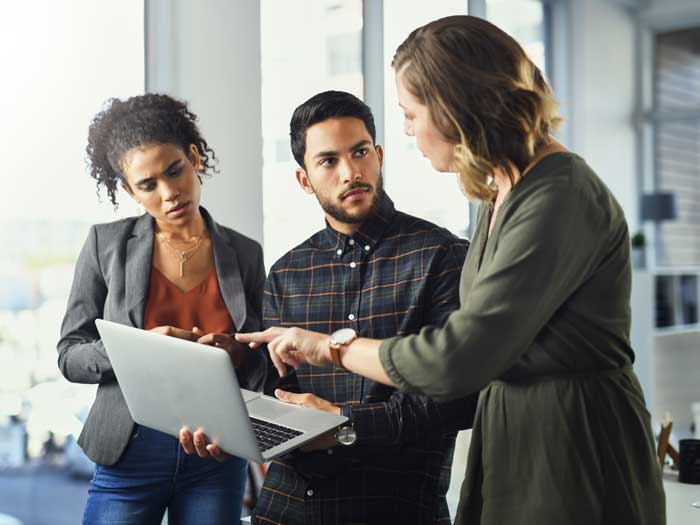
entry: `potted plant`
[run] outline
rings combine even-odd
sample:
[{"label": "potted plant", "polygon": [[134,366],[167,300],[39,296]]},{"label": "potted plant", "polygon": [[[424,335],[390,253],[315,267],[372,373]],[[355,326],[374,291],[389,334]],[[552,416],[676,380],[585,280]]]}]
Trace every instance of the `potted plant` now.
[{"label": "potted plant", "polygon": [[645,247],[646,243],[644,234],[641,232],[637,232],[632,236],[631,241],[632,262],[633,268],[638,269],[643,269],[646,267],[645,254]]}]

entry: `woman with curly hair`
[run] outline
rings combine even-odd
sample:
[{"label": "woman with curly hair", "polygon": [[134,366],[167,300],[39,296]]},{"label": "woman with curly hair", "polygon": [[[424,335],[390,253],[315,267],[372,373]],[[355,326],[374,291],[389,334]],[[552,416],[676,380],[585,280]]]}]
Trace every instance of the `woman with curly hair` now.
[{"label": "woman with curly hair", "polygon": [[481,201],[474,237],[462,272],[460,288],[461,305],[441,327],[425,327],[419,334],[374,341],[338,332],[331,336],[301,330],[274,328],[257,334],[237,334],[237,340],[255,345],[265,342],[281,374],[302,362],[327,366],[333,364],[399,389],[446,401],[480,391],[456,524],[500,525],[505,524],[664,524],[665,506],[660,469],[655,457],[653,436],[643,394],[632,366],[635,356],[630,344],[630,245],[624,213],[613,195],[583,159],[558,143],[551,135],[559,122],[556,102],[542,75],[515,40],[487,21],[465,15],[439,19],[413,31],[399,47],[393,61],[399,101],[405,115],[405,131],[438,172],[457,172],[466,195]]},{"label": "woman with curly hair", "polygon": [[237,344],[230,335],[239,330],[259,329],[263,286],[265,275],[260,244],[216,222],[200,204],[203,175],[212,170],[216,157],[200,133],[195,116],[184,103],[165,95],[148,94],[123,100],[111,99],[94,119],[89,130],[87,157],[90,173],[116,208],[115,194],[119,185],[146,210],[144,215],[92,226],[76,265],[75,276],[58,342],[59,366],[64,376],[71,382],[99,384],[97,395],[78,442],[96,464],[83,519],[85,523],[159,524],[167,508],[170,524],[238,523],[246,478],[246,462],[238,457],[218,462],[184,454],[176,438],[133,422],[94,323],[99,318],[219,347],[231,353],[242,387],[258,390],[264,380],[265,358]]}]

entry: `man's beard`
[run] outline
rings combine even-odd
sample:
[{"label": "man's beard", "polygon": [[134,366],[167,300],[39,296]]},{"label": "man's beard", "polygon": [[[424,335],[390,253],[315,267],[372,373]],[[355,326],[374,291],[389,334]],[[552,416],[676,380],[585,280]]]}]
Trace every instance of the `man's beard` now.
[{"label": "man's beard", "polygon": [[[376,203],[383,194],[383,177],[380,171],[370,207],[367,212],[360,215],[352,215],[348,213],[343,209],[335,204],[331,199],[323,198],[317,193],[315,193],[317,199],[320,205],[325,212],[339,222],[346,224],[359,224],[365,221],[369,216],[373,214]],[[355,189],[362,188],[372,191],[372,185],[359,182],[352,182],[343,193],[346,193]]]}]

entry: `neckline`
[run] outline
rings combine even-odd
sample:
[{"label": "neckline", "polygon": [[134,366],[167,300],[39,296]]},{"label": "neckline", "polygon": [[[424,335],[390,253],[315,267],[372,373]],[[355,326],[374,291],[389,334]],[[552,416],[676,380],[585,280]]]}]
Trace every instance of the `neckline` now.
[{"label": "neckline", "polygon": [[571,157],[573,158],[576,154],[568,150],[564,151],[555,151],[546,155],[537,161],[521,179],[514,185],[513,185],[501,204],[498,215],[490,233],[489,228],[494,208],[494,203],[490,201],[485,202],[487,208],[485,211],[485,229],[482,243],[481,244],[477,268],[477,272],[480,271],[485,253],[488,246],[502,219],[504,209],[512,200],[512,196],[515,191],[522,191],[517,189],[541,170],[542,165],[547,162],[553,157],[562,155]]},{"label": "neckline", "polygon": [[153,264],[152,269],[158,273],[162,279],[166,282],[173,288],[178,291],[182,295],[187,295],[191,293],[191,292],[200,288],[210,280],[212,276],[212,273],[216,274],[216,269],[214,265],[210,272],[199,282],[188,290],[183,290],[176,284],[172,281],[161,271]]},{"label": "neckline", "polygon": [[[510,203],[513,194],[522,191],[519,189],[525,182],[537,177],[532,177],[541,170],[543,164],[549,162],[552,157],[563,155],[564,156],[568,156],[573,158],[576,154],[568,150],[564,151],[556,151],[548,154],[537,161],[517,183],[513,185],[501,204],[499,211],[499,217],[497,217],[496,222],[500,221],[500,213],[506,205]],[[489,220],[494,208],[494,202],[488,200],[486,203],[489,209]],[[487,227],[487,241],[490,237]],[[496,224],[494,224],[494,231],[496,227]]]}]

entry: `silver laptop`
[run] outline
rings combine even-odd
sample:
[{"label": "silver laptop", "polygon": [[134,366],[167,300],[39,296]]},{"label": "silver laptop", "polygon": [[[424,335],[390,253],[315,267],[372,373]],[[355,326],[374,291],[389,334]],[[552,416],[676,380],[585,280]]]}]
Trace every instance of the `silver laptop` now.
[{"label": "silver laptop", "polygon": [[228,354],[221,349],[155,333],[103,320],[96,320],[97,327],[132,417],[136,423],[176,436],[184,425],[193,430],[201,428],[212,442],[217,444],[225,452],[262,463],[289,452],[347,421],[346,417],[280,401],[272,397],[240,388],[234,368]]}]

